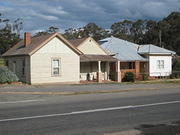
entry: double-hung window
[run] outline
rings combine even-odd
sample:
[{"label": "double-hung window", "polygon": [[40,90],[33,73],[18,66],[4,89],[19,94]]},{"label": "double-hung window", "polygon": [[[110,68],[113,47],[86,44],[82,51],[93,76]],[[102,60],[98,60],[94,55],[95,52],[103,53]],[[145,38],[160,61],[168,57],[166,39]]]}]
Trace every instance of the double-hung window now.
[{"label": "double-hung window", "polygon": [[157,68],[160,69],[164,69],[164,60],[157,60]]},{"label": "double-hung window", "polygon": [[52,59],[52,75],[55,76],[59,76],[60,74],[60,59]]}]

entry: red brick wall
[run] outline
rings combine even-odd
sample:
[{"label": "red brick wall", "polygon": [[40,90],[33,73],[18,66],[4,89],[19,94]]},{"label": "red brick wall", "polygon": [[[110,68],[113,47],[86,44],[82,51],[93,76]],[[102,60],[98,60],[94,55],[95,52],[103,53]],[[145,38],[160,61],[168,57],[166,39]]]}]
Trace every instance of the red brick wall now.
[{"label": "red brick wall", "polygon": [[136,79],[139,79],[140,77],[140,63],[141,62],[137,61],[135,63],[135,73]]}]

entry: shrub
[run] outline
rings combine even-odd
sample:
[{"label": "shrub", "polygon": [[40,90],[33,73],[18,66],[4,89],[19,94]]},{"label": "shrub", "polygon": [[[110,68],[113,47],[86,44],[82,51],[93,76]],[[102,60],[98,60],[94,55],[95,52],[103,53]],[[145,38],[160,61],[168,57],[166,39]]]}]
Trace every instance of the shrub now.
[{"label": "shrub", "polygon": [[142,78],[144,81],[149,80],[149,78],[148,74],[144,74],[143,73]]},{"label": "shrub", "polygon": [[135,80],[135,75],[131,72],[126,72],[124,77],[123,80],[123,81],[128,82],[134,82]]},{"label": "shrub", "polygon": [[173,67],[173,71],[180,71],[180,59],[177,59],[175,65]]},{"label": "shrub", "polygon": [[0,67],[0,82],[1,84],[4,83],[18,82],[19,80],[19,79],[16,75],[16,74],[10,71],[7,67],[3,66],[4,67]]},{"label": "shrub", "polygon": [[172,79],[180,78],[180,71],[175,71],[177,72],[173,72],[170,76],[171,80]]}]

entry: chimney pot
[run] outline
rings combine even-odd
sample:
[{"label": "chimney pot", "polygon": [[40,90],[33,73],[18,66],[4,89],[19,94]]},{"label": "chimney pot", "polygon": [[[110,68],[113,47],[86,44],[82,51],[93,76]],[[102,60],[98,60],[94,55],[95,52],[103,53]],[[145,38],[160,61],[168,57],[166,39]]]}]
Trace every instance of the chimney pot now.
[{"label": "chimney pot", "polygon": [[31,44],[31,34],[29,32],[25,32],[24,35],[24,43],[25,47]]}]

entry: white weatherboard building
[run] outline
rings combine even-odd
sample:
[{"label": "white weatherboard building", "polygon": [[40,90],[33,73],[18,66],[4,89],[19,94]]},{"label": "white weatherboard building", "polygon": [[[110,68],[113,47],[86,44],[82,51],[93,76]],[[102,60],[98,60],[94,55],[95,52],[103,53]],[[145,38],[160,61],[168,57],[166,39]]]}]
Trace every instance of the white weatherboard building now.
[{"label": "white weatherboard building", "polygon": [[159,47],[151,44],[147,45],[140,45],[138,52],[141,55],[147,56],[149,60],[149,75],[152,76],[169,76],[172,72],[172,59],[175,54],[175,52]]},{"label": "white weatherboard building", "polygon": [[140,45],[136,44],[117,38],[113,37],[109,37],[101,40],[99,42],[104,49],[116,58],[120,60],[121,64],[121,72],[133,72],[136,74],[136,78],[139,78],[141,74],[145,73],[149,73],[149,76],[155,77],[162,76],[169,76],[172,72],[172,59],[175,54],[175,52],[150,44],[148,45]]}]

